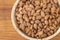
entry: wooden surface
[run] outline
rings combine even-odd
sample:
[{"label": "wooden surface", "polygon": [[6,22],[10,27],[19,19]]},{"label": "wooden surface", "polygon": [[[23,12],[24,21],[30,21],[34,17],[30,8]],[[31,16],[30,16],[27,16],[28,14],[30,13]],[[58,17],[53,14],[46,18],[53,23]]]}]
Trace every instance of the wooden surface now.
[{"label": "wooden surface", "polygon": [[[12,25],[11,21],[10,17],[11,19],[11,10],[13,5],[16,0],[0,0],[0,40],[26,40],[26,39],[19,35],[15,30]],[[60,34],[57,35],[57,36],[50,40],[60,40]]]}]

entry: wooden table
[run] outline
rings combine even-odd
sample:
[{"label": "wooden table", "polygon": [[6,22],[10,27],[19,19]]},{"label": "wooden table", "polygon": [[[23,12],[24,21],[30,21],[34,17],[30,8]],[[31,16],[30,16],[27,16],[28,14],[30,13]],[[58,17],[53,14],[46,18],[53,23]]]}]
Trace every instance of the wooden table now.
[{"label": "wooden table", "polygon": [[[12,25],[11,20],[11,10],[13,5],[16,0],[0,0],[0,40],[26,40],[26,39],[19,35],[15,30]],[[57,35],[57,36],[50,40],[60,40],[60,34]]]}]

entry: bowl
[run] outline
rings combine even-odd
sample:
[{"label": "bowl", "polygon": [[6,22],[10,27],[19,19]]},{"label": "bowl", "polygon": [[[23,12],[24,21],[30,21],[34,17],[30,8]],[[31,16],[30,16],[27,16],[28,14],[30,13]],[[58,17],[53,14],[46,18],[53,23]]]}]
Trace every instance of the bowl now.
[{"label": "bowl", "polygon": [[[60,33],[60,28],[58,28],[58,30],[52,35],[42,39],[33,38],[26,35],[21,31],[19,30],[15,22],[15,16],[14,18],[15,14],[15,10],[20,0],[16,0],[15,4],[13,6],[11,14],[11,20],[14,28],[18,33],[20,35],[29,40],[48,40],[54,37]],[[59,5],[60,4],[60,0],[58,0]]]}]

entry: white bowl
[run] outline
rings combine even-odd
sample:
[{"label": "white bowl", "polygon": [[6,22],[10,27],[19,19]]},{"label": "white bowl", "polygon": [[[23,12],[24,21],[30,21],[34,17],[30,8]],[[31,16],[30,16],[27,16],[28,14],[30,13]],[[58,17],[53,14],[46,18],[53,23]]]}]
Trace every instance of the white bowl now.
[{"label": "white bowl", "polygon": [[[30,37],[26,35],[18,29],[16,24],[15,21],[14,14],[15,16],[15,10],[20,0],[16,0],[16,1],[12,9],[11,16],[12,23],[14,28],[19,34],[20,35],[29,40],[48,40],[56,36],[56,34],[57,36],[60,31],[60,27],[57,31],[57,32],[50,36],[42,39],[38,39]],[[58,1],[59,1],[60,0],[58,0]],[[60,3],[59,2],[59,4],[60,4]]]}]

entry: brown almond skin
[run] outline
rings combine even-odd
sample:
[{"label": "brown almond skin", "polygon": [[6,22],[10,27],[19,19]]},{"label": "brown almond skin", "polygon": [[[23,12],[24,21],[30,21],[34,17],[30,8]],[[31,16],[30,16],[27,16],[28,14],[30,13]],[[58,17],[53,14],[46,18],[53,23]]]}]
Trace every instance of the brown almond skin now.
[{"label": "brown almond skin", "polygon": [[50,36],[51,34],[52,33],[48,32],[47,35]]},{"label": "brown almond skin", "polygon": [[34,24],[34,29],[37,29],[37,24]]},{"label": "brown almond skin", "polygon": [[58,23],[60,23],[60,17],[57,18]]}]

